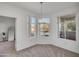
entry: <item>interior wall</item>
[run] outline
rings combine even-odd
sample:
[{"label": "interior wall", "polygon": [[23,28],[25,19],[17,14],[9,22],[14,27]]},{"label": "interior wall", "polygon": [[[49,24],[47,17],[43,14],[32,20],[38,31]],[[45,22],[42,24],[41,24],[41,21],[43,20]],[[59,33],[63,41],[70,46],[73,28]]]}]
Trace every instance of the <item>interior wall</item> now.
[{"label": "interior wall", "polygon": [[[9,33],[7,34],[8,35],[8,41],[14,41],[15,40],[15,21],[14,21],[14,26],[11,26],[9,27],[7,32]],[[15,19],[14,19],[15,20]]]},{"label": "interior wall", "polygon": [[15,31],[16,35],[15,33],[16,37],[15,35],[16,39],[15,38],[16,42],[15,40],[15,46],[17,51],[28,47],[33,45],[36,43],[34,41],[29,39],[28,34],[28,28],[27,30],[28,26],[28,22],[27,24],[28,16],[36,16],[36,14],[26,10],[20,8],[16,6],[10,5],[6,3],[0,3],[0,15],[5,16],[16,18],[16,19],[15,23],[16,21],[15,26]]},{"label": "interior wall", "polygon": [[[67,9],[66,9],[62,11],[61,11],[58,13],[53,14],[51,15],[52,23],[52,44],[60,47],[74,52],[79,53],[79,11],[78,7],[76,5],[77,8],[73,8],[75,7]],[[57,19],[58,21],[57,17],[59,16],[68,15],[69,14],[76,14],[76,41],[63,39],[59,39],[58,36],[58,24]]]}]

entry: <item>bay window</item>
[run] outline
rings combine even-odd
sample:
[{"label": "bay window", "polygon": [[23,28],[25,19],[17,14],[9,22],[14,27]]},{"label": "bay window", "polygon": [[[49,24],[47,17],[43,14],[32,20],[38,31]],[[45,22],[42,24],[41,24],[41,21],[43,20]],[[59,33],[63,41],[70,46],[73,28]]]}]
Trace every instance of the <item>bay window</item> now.
[{"label": "bay window", "polygon": [[49,23],[50,25],[49,17],[45,17],[41,19],[37,19],[34,17],[30,17],[29,25],[30,29],[29,33],[30,31],[30,35],[31,37],[42,36],[47,36],[45,37],[49,36]]}]

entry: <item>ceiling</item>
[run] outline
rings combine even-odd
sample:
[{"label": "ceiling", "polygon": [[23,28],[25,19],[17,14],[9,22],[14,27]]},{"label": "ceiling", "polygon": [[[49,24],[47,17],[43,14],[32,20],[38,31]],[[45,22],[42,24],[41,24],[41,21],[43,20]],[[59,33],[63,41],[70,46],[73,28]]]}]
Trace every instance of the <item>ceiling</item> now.
[{"label": "ceiling", "polygon": [[[70,8],[77,7],[79,3],[77,2],[44,2],[43,5],[43,14],[46,15],[55,13],[65,9]],[[40,14],[41,12],[41,7],[40,2],[7,2],[11,4],[19,7],[30,11],[35,13]]]}]

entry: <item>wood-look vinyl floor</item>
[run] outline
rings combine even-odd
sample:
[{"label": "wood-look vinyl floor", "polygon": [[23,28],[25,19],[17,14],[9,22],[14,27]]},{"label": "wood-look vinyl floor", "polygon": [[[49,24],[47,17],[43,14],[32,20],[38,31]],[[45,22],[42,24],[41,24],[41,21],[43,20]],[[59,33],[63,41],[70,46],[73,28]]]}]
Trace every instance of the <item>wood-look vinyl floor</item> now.
[{"label": "wood-look vinyl floor", "polygon": [[38,44],[34,46],[24,49],[21,51],[17,52],[15,49],[15,47],[14,42],[0,42],[0,57],[78,57],[79,55],[79,54],[74,53],[64,49],[57,47],[53,45],[43,44]]}]

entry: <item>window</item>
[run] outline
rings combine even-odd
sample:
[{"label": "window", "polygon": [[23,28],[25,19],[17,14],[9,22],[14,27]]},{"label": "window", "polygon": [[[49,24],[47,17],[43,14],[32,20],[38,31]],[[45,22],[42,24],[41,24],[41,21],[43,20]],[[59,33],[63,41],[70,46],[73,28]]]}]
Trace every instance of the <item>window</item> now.
[{"label": "window", "polygon": [[49,22],[50,24],[49,19],[48,17],[45,17],[43,18],[38,21],[39,29],[39,35],[42,36],[49,36]]},{"label": "window", "polygon": [[58,17],[59,23],[58,21],[59,25],[59,36],[60,38],[72,40],[76,40],[76,22],[75,17],[76,19],[75,15],[66,15],[68,16],[64,16]]},{"label": "window", "polygon": [[35,37],[36,35],[36,18],[34,17],[30,17],[30,36]]},{"label": "window", "polygon": [[30,17],[29,25],[30,29],[30,31],[29,29],[30,35],[31,37],[42,36],[49,36],[49,23],[50,25],[49,18],[47,17],[42,18],[44,19],[38,19],[38,20],[34,17]]}]

